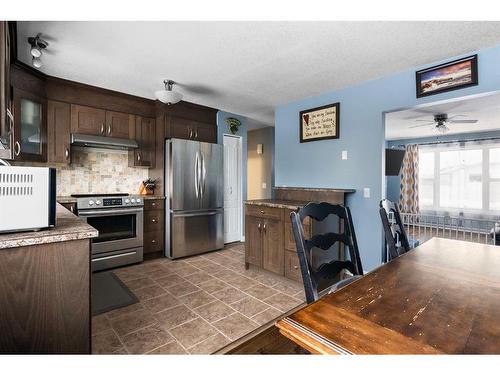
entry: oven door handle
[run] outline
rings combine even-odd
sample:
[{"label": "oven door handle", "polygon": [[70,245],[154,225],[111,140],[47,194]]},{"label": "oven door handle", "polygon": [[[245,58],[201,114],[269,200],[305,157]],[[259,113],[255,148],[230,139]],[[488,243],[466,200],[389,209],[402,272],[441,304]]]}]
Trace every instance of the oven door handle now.
[{"label": "oven door handle", "polygon": [[138,214],[143,212],[143,211],[142,207],[141,209],[130,209],[108,210],[94,210],[90,212],[82,211],[78,211],[78,216],[87,217],[97,216],[118,215],[134,213]]}]

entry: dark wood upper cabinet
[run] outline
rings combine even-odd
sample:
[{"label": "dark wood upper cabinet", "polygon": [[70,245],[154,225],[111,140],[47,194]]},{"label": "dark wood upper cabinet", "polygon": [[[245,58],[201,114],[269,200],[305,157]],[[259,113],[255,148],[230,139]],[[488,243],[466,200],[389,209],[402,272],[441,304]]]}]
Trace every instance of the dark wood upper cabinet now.
[{"label": "dark wood upper cabinet", "polygon": [[102,109],[72,104],[71,107],[71,132],[83,134],[105,136],[106,134],[106,111]]},{"label": "dark wood upper cabinet", "polygon": [[177,138],[181,139],[194,140],[202,142],[217,143],[217,128],[214,124],[210,124],[175,116],[170,116],[168,125],[169,129],[169,138]]},{"label": "dark wood upper cabinet", "polygon": [[139,116],[135,116],[135,139],[140,147],[134,150],[129,153],[129,166],[141,167],[154,168],[155,164],[156,144],[155,119]]},{"label": "dark wood upper cabinet", "polygon": [[24,161],[47,162],[47,103],[46,99],[32,92],[26,91],[18,88],[14,88],[14,100],[13,104],[14,112],[14,144],[13,148],[15,160]]},{"label": "dark wood upper cabinet", "polygon": [[106,111],[106,135],[118,138],[122,138],[129,139],[131,136],[130,132],[133,127],[135,120],[135,116],[127,113],[116,112],[110,111]]},{"label": "dark wood upper cabinet", "polygon": [[8,22],[6,21],[0,21],[0,83],[1,81],[0,91],[0,158],[5,159],[13,159],[13,141],[14,120],[12,111],[11,94],[10,69],[11,57],[11,37]]},{"label": "dark wood upper cabinet", "polygon": [[47,103],[47,109],[48,157],[48,163],[59,163],[70,164],[70,134],[71,130],[70,126],[71,122],[70,108],[70,104],[56,101],[48,100]]},{"label": "dark wood upper cabinet", "polygon": [[202,142],[217,143],[217,127],[213,125],[209,124],[202,123],[198,123],[196,124],[195,135],[195,140],[201,141]]}]

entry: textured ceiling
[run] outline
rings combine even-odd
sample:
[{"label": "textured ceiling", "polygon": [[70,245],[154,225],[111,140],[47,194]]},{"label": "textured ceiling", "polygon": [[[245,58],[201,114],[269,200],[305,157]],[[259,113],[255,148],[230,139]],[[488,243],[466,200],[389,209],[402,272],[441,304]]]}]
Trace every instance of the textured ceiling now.
[{"label": "textured ceiling", "polygon": [[475,124],[447,124],[446,126],[450,129],[446,134],[454,134],[500,130],[500,93],[495,93],[490,95],[475,97],[463,100],[454,101],[401,111],[390,113],[386,115],[386,140],[403,139],[436,136],[441,134],[434,129],[432,124],[415,128],[409,128],[413,126],[424,124],[421,120],[427,120],[432,121],[435,114],[446,114],[450,117],[457,116],[456,119],[461,120],[479,120]]},{"label": "textured ceiling", "polygon": [[266,125],[274,125],[274,109],[276,105],[319,94],[453,56],[500,43],[500,22],[166,22],[18,22],[20,60],[30,63],[29,47],[26,38],[41,32],[50,45],[43,59],[44,65],[41,70],[51,75],[153,99],[154,91],[162,88],[163,79],[168,78],[179,82],[178,90],[182,92],[185,100],[244,115],[250,119],[250,128]]}]

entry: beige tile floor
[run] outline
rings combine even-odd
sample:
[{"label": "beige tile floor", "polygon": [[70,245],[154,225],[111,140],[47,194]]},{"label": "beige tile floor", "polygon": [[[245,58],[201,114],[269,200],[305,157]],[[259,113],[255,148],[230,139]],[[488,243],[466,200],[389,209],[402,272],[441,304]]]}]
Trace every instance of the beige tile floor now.
[{"label": "beige tile floor", "polygon": [[141,264],[114,270],[115,274],[133,291],[141,302],[94,317],[92,321],[92,353],[100,354],[210,354],[302,303],[305,299],[302,285],[280,276],[252,267],[246,271],[244,267],[244,245],[239,243],[234,245],[226,246],[223,250],[179,260],[158,259]]}]

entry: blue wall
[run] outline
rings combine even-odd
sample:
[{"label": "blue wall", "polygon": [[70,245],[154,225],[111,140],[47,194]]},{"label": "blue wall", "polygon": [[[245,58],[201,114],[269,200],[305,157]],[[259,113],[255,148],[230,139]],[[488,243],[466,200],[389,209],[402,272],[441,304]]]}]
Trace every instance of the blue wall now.
[{"label": "blue wall", "polygon": [[247,121],[246,117],[231,113],[223,111],[218,111],[217,116],[217,141],[219,144],[223,144],[223,134],[231,134],[228,126],[225,120],[230,117],[236,118],[240,120],[242,125],[239,127],[238,131],[235,135],[242,137],[242,172],[243,196],[242,198],[244,202],[247,198]]},{"label": "blue wall", "polygon": [[[386,142],[387,148],[399,148],[399,145],[418,144],[430,142],[449,141],[462,141],[474,139],[491,138],[500,138],[500,130],[495,131],[480,132],[456,134],[433,136],[435,137],[426,137],[409,139],[391,140]],[[399,202],[400,188],[400,176],[386,176],[386,198],[394,202]]]},{"label": "blue wall", "polygon": [[[381,263],[382,244],[382,231],[378,211],[378,203],[385,193],[385,178],[383,168],[384,130],[384,112],[407,108],[426,103],[469,95],[500,90],[500,46],[478,51],[478,63],[479,85],[463,89],[417,99],[415,92],[415,71],[427,67],[458,58],[463,56],[452,56],[444,61],[438,61],[428,65],[411,69],[386,77],[366,82],[340,90],[278,106],[275,113],[276,130],[275,135],[275,177],[276,185],[309,187],[355,188],[357,192],[347,197],[347,203],[351,208],[363,263],[366,270],[372,269]],[[299,144],[299,112],[303,110],[340,101],[340,139]],[[363,187],[371,188],[371,198],[363,198]],[[348,160],[341,161],[341,150],[348,150]]]}]

